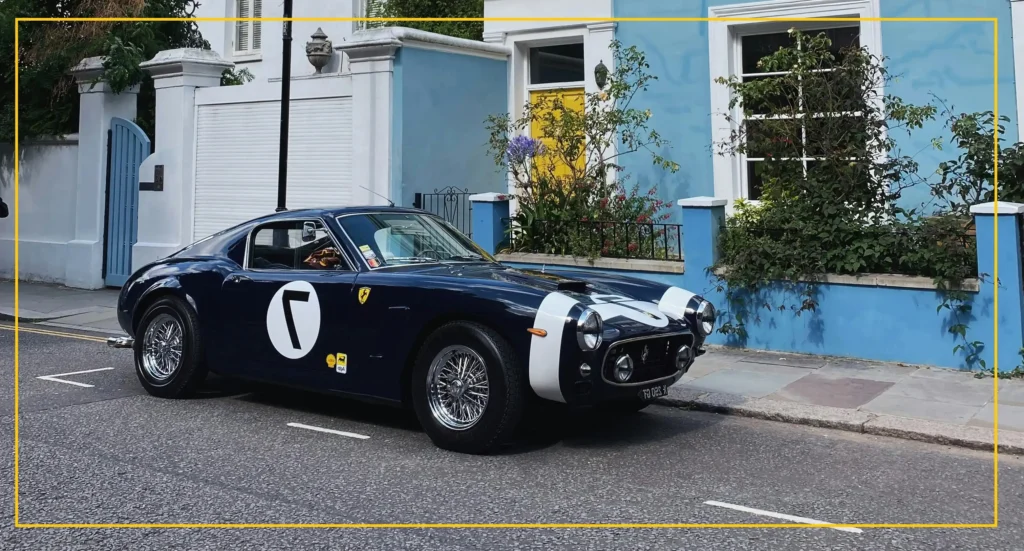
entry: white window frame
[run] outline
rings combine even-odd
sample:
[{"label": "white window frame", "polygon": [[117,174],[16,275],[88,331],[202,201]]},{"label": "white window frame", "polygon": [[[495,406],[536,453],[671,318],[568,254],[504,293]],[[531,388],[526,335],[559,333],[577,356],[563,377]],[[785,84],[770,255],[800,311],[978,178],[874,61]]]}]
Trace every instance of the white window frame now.
[{"label": "white window frame", "polygon": [[[726,141],[743,120],[743,114],[740,108],[729,110],[730,93],[727,87],[714,81],[717,77],[741,74],[741,41],[743,36],[785,31],[790,28],[802,29],[851,26],[843,22],[812,22],[712,21],[708,24],[712,127],[714,196],[729,200],[728,209],[731,213],[734,200],[747,197],[746,158],[740,155],[728,156],[719,154],[718,144]],[[797,18],[846,17],[867,19],[879,17],[879,0],[785,0],[758,2],[711,7],[707,10],[709,18]],[[880,21],[860,21],[860,45],[873,55],[882,57]],[[883,90],[876,90],[875,101],[881,101]]]},{"label": "white window frame", "polygon": [[[230,38],[232,57],[232,61],[256,61],[262,59],[262,32],[261,33],[261,43],[259,49],[252,46],[254,30],[258,28],[262,31],[262,22],[251,21],[249,22],[235,22],[230,25],[231,39]],[[236,17],[263,17],[263,0],[248,0],[252,12],[248,14],[241,13],[240,6],[241,0],[231,0],[232,4],[232,10]],[[243,50],[238,48],[238,28],[243,25],[247,26],[249,34],[249,48]],[[257,4],[259,4],[260,11],[260,15],[255,15]]]}]

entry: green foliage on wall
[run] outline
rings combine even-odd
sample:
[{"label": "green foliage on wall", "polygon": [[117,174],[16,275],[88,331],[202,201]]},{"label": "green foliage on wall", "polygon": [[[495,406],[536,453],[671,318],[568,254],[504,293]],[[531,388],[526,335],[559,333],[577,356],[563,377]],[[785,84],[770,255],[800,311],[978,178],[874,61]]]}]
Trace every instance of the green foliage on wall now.
[{"label": "green foliage on wall", "polygon": [[[371,0],[367,9],[367,17],[402,18],[482,18],[484,14],[484,0]],[[391,23],[369,22],[366,27],[376,27],[388,25],[407,27],[472,40],[482,40],[483,22],[422,21],[418,22],[404,21]]]},{"label": "green foliage on wall", "polygon": [[[106,56],[105,74],[115,93],[140,83],[139,117],[143,122],[152,120],[155,95],[151,83],[137,65],[162,50],[184,47],[209,48],[193,22],[115,23],[98,22],[79,23],[35,22],[19,24],[19,104],[19,128],[21,140],[76,132],[79,100],[74,80],[68,71],[85,57]],[[0,56],[8,61],[0,65],[0,142],[12,142],[14,138],[14,17],[192,17],[199,4],[196,0],[66,0],[59,2],[44,0],[3,0],[0,4]]]}]

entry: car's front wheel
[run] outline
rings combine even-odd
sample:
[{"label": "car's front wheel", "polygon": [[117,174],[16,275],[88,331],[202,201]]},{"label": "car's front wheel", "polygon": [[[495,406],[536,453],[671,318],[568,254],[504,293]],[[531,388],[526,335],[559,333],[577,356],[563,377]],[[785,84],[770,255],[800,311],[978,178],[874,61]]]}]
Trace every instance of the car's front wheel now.
[{"label": "car's front wheel", "polygon": [[197,318],[191,307],[183,301],[175,297],[168,296],[157,300],[147,308],[137,329],[134,350],[136,373],[142,385],[149,394],[165,398],[184,398],[193,394],[206,377],[207,369],[203,359]]},{"label": "car's front wheel", "polygon": [[412,372],[412,399],[417,418],[432,441],[440,448],[463,453],[480,454],[492,452],[511,439],[522,417],[525,401],[522,374],[516,363],[514,351],[502,337],[491,329],[476,323],[454,322],[441,327],[430,336],[418,353]]}]

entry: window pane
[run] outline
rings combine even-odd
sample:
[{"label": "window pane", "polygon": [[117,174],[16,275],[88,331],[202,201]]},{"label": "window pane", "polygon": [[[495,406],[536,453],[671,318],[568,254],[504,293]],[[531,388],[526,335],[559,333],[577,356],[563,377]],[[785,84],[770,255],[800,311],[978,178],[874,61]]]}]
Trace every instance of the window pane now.
[{"label": "window pane", "polygon": [[749,90],[744,94],[748,102],[743,106],[750,109],[753,114],[795,114],[799,112],[799,94],[797,85],[790,76],[781,76],[753,77],[749,76],[743,78],[743,82],[759,82],[761,85],[755,85],[756,90]]},{"label": "window pane", "polygon": [[836,64],[841,63],[843,50],[848,48],[860,46],[859,38],[860,34],[860,30],[859,26],[851,26],[853,27],[836,28],[828,29],[821,31],[832,43],[830,50],[833,55],[836,59]]},{"label": "window pane", "polygon": [[345,265],[329,233],[319,221],[312,221],[315,229],[310,235],[303,230],[305,221],[288,221],[267,224],[257,229],[252,238],[249,267],[256,269],[285,270],[345,269]]},{"label": "window pane", "polygon": [[807,157],[834,157],[838,158],[855,157],[862,157],[868,139],[867,128],[864,118],[858,117],[825,115],[827,116],[809,118],[806,123]]},{"label": "window pane", "polygon": [[386,266],[448,261],[459,262],[483,260],[493,260],[489,255],[448,224],[435,217],[421,214],[380,212],[339,217],[338,221],[357,247],[371,268]]},{"label": "window pane", "polygon": [[752,73],[765,72],[757,67],[758,61],[784,47],[791,47],[795,45],[791,36],[786,32],[772,34],[750,35],[742,37],[741,47],[742,53],[742,73]]},{"label": "window pane", "polygon": [[766,163],[763,161],[747,161],[747,199],[756,200],[761,198],[763,182],[762,177],[762,168]]},{"label": "window pane", "polygon": [[859,71],[848,71],[840,69],[830,71],[808,74],[803,82],[803,93],[804,109],[809,113],[821,113],[825,112],[842,113],[863,112],[866,108],[866,96],[863,89],[866,83],[863,74]]},{"label": "window pane", "polygon": [[530,52],[530,84],[544,84],[566,82],[580,82],[585,80],[584,57],[584,50],[583,43],[533,48]]},{"label": "window pane", "polygon": [[801,121],[797,119],[780,119],[764,120],[750,119],[745,121],[746,139],[746,156],[758,158],[786,158],[803,157],[802,142]]}]

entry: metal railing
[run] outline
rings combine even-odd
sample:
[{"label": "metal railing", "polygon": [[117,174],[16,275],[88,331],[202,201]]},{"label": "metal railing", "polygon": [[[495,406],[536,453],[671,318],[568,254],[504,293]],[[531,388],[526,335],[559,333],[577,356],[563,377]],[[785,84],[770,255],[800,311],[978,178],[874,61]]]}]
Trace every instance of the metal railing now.
[{"label": "metal railing", "polygon": [[510,227],[509,234],[509,247],[512,252],[520,252],[613,258],[683,261],[682,226],[678,224],[582,220],[578,221],[534,220],[525,227],[505,218],[506,227]]},{"label": "metal railing", "polygon": [[434,193],[415,193],[413,207],[427,211],[440,216],[467,236],[472,237],[471,219],[472,206],[469,200],[470,193],[468,189],[461,189],[453,186],[449,186],[439,190],[435,188]]}]

